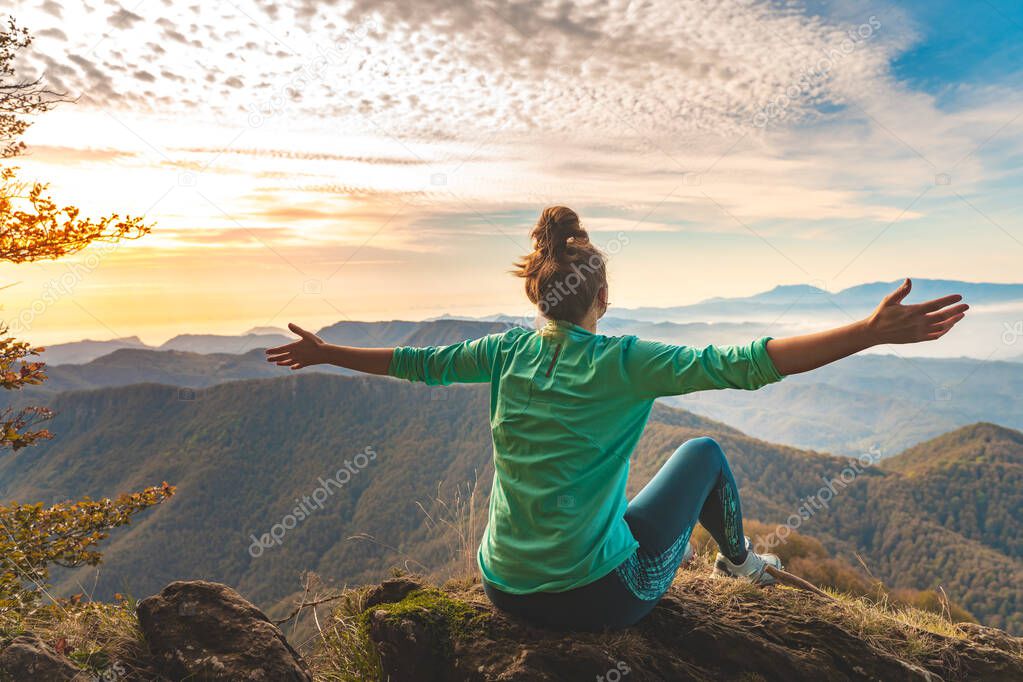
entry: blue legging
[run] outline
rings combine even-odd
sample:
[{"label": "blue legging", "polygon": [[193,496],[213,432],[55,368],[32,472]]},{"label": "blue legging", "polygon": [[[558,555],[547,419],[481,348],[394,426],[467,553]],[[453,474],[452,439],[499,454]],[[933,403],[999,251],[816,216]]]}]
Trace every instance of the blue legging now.
[{"label": "blue legging", "polygon": [[[629,503],[625,516],[633,535],[640,544],[639,554],[656,558],[687,540],[698,520],[714,538],[723,554],[735,563],[741,563],[746,554],[738,489],[721,447],[711,438],[703,437],[688,441],[678,448],[646,486]],[[651,599],[640,599],[623,581],[616,569],[585,586],[562,592],[544,592],[522,595],[507,594],[484,582],[485,592],[496,607],[543,626],[559,629],[594,631],[627,627],[637,622],[653,609],[661,595]],[[670,569],[673,576],[677,564]]]}]

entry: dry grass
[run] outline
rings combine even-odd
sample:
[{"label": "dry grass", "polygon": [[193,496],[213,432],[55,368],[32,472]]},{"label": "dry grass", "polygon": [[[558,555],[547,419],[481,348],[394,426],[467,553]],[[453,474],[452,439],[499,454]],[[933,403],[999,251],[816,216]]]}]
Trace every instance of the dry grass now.
[{"label": "dry grass", "polygon": [[429,512],[423,504],[416,502],[427,521],[429,527],[442,533],[448,545],[450,559],[446,577],[457,579],[469,579],[478,574],[477,559],[477,550],[487,522],[487,514],[482,502],[486,498],[478,494],[479,486],[478,477],[456,488],[454,497],[449,501],[445,500],[440,493],[432,500],[433,514]]},{"label": "dry grass", "polygon": [[[732,623],[737,627],[748,627],[757,621],[757,604],[765,601],[786,600],[785,607],[791,609],[797,606],[815,617],[838,624],[879,651],[913,663],[918,663],[944,658],[954,641],[969,639],[947,616],[892,603],[884,596],[880,601],[861,596],[852,596],[827,588],[823,590],[835,599],[832,603],[806,596],[796,603],[789,597],[805,594],[787,587],[777,587],[766,590],[741,580],[716,580],[709,576],[713,562],[711,554],[698,554],[688,570],[680,571],[673,587],[683,595],[695,591],[712,602],[723,623]],[[712,588],[708,589],[709,580],[713,580]]]},{"label": "dry grass", "polygon": [[[824,588],[835,599],[830,602],[784,587],[765,590],[740,580],[712,579],[713,551],[706,545],[678,575],[673,588],[682,599],[701,604],[722,626],[740,629],[755,628],[780,612],[833,623],[869,644],[875,650],[914,664],[944,660],[955,665],[955,645],[970,638],[949,619],[950,609],[937,613],[909,607],[891,600],[885,592],[875,597],[855,596]],[[125,599],[112,604],[68,603],[42,609],[10,631],[0,632],[0,639],[20,631],[32,631],[49,643],[59,643],[66,653],[98,677],[116,665],[126,672],[115,679],[161,679],[146,667],[146,647],[139,630],[133,601]],[[369,588],[348,588],[326,595],[306,581],[301,600],[316,604],[321,599],[330,602],[328,616],[318,615],[315,605],[303,612],[316,625],[310,636],[298,646],[318,682],[353,682],[379,678],[380,662],[368,639],[364,611]],[[486,516],[474,481],[457,490],[453,499],[445,500],[439,495],[430,501],[430,510],[420,505],[428,523],[443,535],[451,556],[446,570],[432,573],[435,579],[448,578],[442,591],[450,599],[483,611],[491,607],[480,589],[476,555]],[[656,651],[637,629],[598,635],[580,635],[580,639],[596,643],[619,658],[634,660],[665,655],[663,651]],[[301,609],[289,628],[294,637]]]},{"label": "dry grass", "polygon": [[[862,597],[854,597],[829,590],[834,602],[786,587],[763,589],[744,581],[715,579],[711,576],[712,558],[708,555],[698,555],[687,569],[680,571],[673,588],[679,597],[712,616],[722,627],[754,631],[789,614],[795,619],[831,623],[862,640],[879,653],[919,666],[932,666],[939,660],[954,668],[959,664],[960,645],[970,640],[969,636],[940,614]],[[352,598],[332,616],[330,628],[310,662],[317,680],[344,682],[373,678],[379,671],[379,663],[370,651],[362,621],[358,593],[354,590]],[[615,658],[637,662],[665,655],[664,650],[656,650],[639,628],[616,632],[572,635],[575,641],[597,644]],[[448,581],[442,590],[448,597],[469,607],[474,613],[490,608],[475,577]]]},{"label": "dry grass", "polygon": [[[881,589],[873,595],[852,595],[824,588],[835,599],[830,604],[784,587],[765,590],[739,580],[716,580],[710,577],[714,552],[697,554],[687,570],[680,571],[674,588],[684,593],[694,591],[711,604],[715,614],[724,625],[739,628],[755,627],[764,621],[757,608],[767,600],[785,609],[806,608],[812,617],[832,622],[865,641],[876,650],[911,663],[931,662],[953,656],[951,648],[956,641],[968,639],[949,618],[949,608],[940,613],[913,608],[897,602]],[[435,578],[449,577],[443,589],[455,598],[489,608],[489,603],[478,589],[472,589],[479,581],[476,553],[487,515],[478,506],[477,486],[475,481],[457,490],[454,499],[444,500],[439,493],[431,502],[431,510],[419,505],[429,524],[447,538],[453,570],[432,573]],[[368,648],[360,618],[358,591],[353,591],[351,599],[333,614],[329,630],[319,641],[317,651],[311,659],[317,680],[346,681],[365,678],[379,670],[379,663]],[[631,652],[633,659],[647,644],[640,635],[627,631],[597,636],[608,651]]]},{"label": "dry grass", "polygon": [[137,604],[133,599],[122,598],[112,603],[66,600],[39,609],[21,620],[16,627],[5,632],[7,637],[31,632],[69,657],[92,676],[82,679],[163,680],[148,664],[148,650],[140,631],[135,611]]},{"label": "dry grass", "polygon": [[364,603],[368,589],[346,589],[328,617],[319,629],[319,635],[309,653],[303,652],[317,682],[359,682],[380,678],[379,659],[367,640],[362,614],[365,610]]},{"label": "dry grass", "polygon": [[[767,612],[781,612],[834,623],[879,651],[914,664],[943,660],[956,665],[955,645],[970,638],[940,614],[833,592],[831,602],[783,587],[764,590],[740,580],[719,580],[711,577],[712,556],[700,553],[686,569],[679,572],[673,589],[683,598],[708,611],[724,627],[750,629],[768,621]],[[112,604],[90,603],[69,603],[40,610],[5,635],[10,636],[20,631],[32,631],[49,643],[60,643],[68,655],[98,678],[118,665],[122,671],[116,679],[160,680],[146,665],[146,649],[137,624],[134,601],[125,599]],[[317,633],[301,650],[318,682],[354,682],[379,678],[379,661],[368,639],[364,614],[368,587],[341,590],[338,599],[330,604],[330,615],[315,617]],[[636,661],[665,654],[654,650],[638,629],[603,634],[581,635],[579,639],[597,643],[616,657]],[[442,591],[450,598],[478,611],[489,607],[474,575],[447,581]]]}]

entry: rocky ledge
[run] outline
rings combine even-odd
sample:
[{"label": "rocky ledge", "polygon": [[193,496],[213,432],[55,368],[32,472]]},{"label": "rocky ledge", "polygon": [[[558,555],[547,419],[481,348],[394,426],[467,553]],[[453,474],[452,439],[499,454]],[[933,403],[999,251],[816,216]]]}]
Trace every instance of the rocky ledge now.
[{"label": "rocky ledge", "polygon": [[[627,631],[604,634],[564,634],[536,628],[492,609],[478,584],[464,582],[435,587],[413,576],[398,577],[378,585],[348,592],[325,621],[315,647],[301,656],[263,613],[228,586],[202,581],[176,582],[138,605],[137,615],[148,663],[117,678],[128,680],[218,680],[287,681],[383,679],[392,682],[528,681],[595,680],[602,682],[639,682],[651,680],[881,680],[886,681],[1023,680],[1023,639],[974,624],[955,625],[925,614],[889,611],[853,599],[832,599],[784,588],[762,590],[731,581],[721,581],[687,571],[647,619]],[[41,681],[93,679],[46,642],[26,632],[0,644],[0,678]]]}]

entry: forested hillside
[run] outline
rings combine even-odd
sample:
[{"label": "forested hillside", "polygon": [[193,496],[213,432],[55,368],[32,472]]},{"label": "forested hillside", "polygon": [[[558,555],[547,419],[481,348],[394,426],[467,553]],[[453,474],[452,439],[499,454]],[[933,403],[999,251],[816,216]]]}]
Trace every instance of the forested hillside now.
[{"label": "forested hillside", "polygon": [[[104,343],[87,341],[64,345],[43,352],[44,359],[55,353],[60,359],[96,356],[85,362],[47,366],[47,383],[31,387],[14,396],[0,396],[0,404],[15,399],[28,401],[38,394],[48,395],[69,390],[108,387],[152,382],[195,388],[241,379],[283,376],[287,370],[266,363],[263,351],[267,346],[282,344],[295,339],[273,334],[248,334],[240,336],[205,335],[182,335],[173,338],[158,348],[144,347],[136,338],[107,343],[111,350],[104,352],[96,350]],[[451,319],[420,322],[399,321],[383,322],[342,322],[321,329],[318,334],[330,343],[363,347],[413,345],[444,345],[507,330],[513,323]],[[314,368],[318,372],[351,374],[346,370],[324,365]],[[115,345],[124,342],[131,347]]]},{"label": "forested hillside", "polygon": [[[916,358],[887,354],[854,356],[808,374],[796,375],[756,392],[704,392],[665,400],[670,404],[734,426],[757,438],[852,456],[876,449],[885,457],[956,427],[987,420],[1014,428],[1023,428],[1023,363],[997,362],[965,358]],[[264,364],[260,347],[284,342],[282,336],[249,334],[239,336],[181,335],[156,348],[127,347],[80,364],[62,364],[47,368],[51,381],[23,392],[25,399],[33,394],[151,382],[197,387],[241,379],[281,376],[287,371]],[[497,321],[448,319],[427,321],[341,322],[318,331],[327,342],[353,346],[444,345],[505,330],[525,320],[508,318]],[[749,323],[684,324],[640,322],[612,317],[602,322],[602,330],[610,334],[636,334],[640,337],[695,346],[711,343],[745,342],[764,333],[764,327]],[[61,358],[85,357],[102,352],[98,341],[63,345],[56,354]],[[318,366],[309,371],[337,372],[336,368]],[[138,344],[137,339],[125,339],[123,343]],[[52,348],[42,355],[45,359],[55,352]],[[0,403],[14,397],[0,395]]]},{"label": "forested hillside", "polygon": [[[109,495],[166,480],[179,487],[175,497],[111,539],[98,575],[86,569],[64,578],[63,590],[150,594],[172,579],[207,578],[236,585],[266,606],[297,590],[303,570],[350,583],[373,582],[397,564],[423,571],[438,569],[460,556],[452,523],[472,535],[482,527],[467,528],[457,500],[467,498],[466,484],[479,477],[478,510],[482,508],[492,475],[485,387],[431,388],[388,379],[311,374],[222,384],[183,395],[176,386],[140,385],[63,394],[54,399],[56,439],[0,462],[0,499],[58,500],[86,495]],[[1021,433],[986,425],[963,429],[882,464],[851,461],[765,442],[690,413],[658,405],[635,455],[630,490],[634,493],[683,440],[710,434],[723,444],[741,485],[746,516],[817,537],[834,555],[855,566],[857,552],[873,574],[895,588],[942,588],[983,622],[1023,632],[1019,509]],[[311,497],[323,500],[267,547],[252,544]]]},{"label": "forested hillside", "polygon": [[755,392],[704,392],[667,400],[670,404],[722,421],[764,439],[854,456],[878,448],[885,457],[956,427],[987,420],[1014,428],[1023,428],[1023,367],[1020,363],[987,361],[965,358],[949,359],[919,358],[866,354],[850,357],[810,373],[795,375]]}]

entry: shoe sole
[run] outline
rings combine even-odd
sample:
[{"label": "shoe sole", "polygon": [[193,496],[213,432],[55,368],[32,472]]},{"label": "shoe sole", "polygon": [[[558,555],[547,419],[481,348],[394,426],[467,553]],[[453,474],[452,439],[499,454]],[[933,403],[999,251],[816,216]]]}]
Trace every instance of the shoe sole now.
[{"label": "shoe sole", "polygon": [[[744,576],[738,576],[731,573],[720,562],[716,562],[712,572],[712,576],[720,578],[735,579],[741,578],[746,579]],[[779,581],[767,574],[762,574],[762,577],[768,577],[768,582],[747,580],[751,583],[759,587],[767,587],[777,585]]]}]

